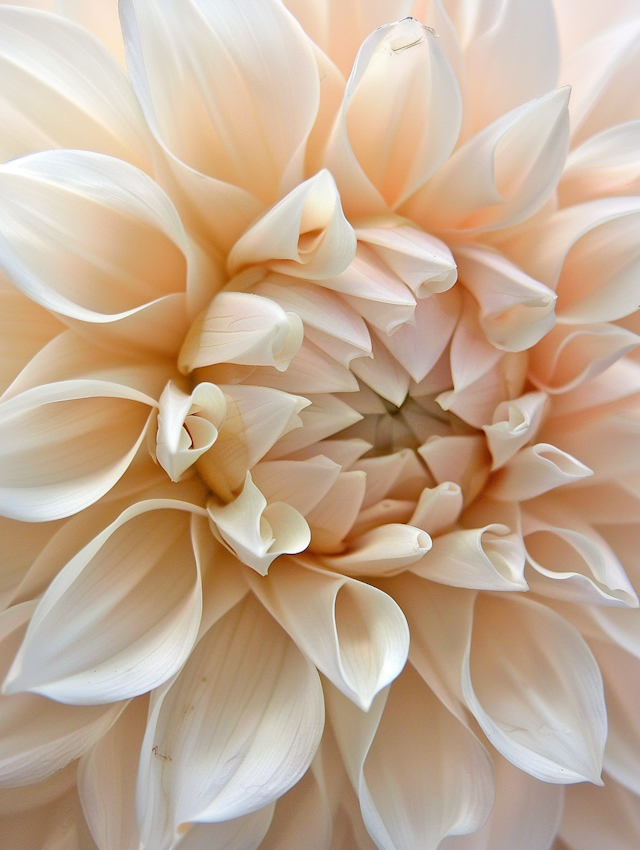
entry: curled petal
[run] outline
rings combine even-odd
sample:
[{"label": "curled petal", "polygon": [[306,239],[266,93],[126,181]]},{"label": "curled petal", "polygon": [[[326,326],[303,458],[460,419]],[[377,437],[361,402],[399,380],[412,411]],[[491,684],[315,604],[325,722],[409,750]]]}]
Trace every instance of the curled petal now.
[{"label": "curled petal", "polygon": [[262,575],[266,575],[270,565],[279,555],[302,552],[309,544],[311,537],[307,522],[297,510],[284,502],[275,502],[268,505],[266,499],[252,481],[251,473],[247,472],[244,486],[239,496],[227,505],[221,505],[211,498],[207,506],[213,533],[243,562]]},{"label": "curled petal", "polygon": [[451,288],[457,280],[456,264],[448,247],[440,240],[404,222],[400,218],[396,224],[394,218],[361,222],[355,231],[359,241],[368,244],[373,250],[412,291],[420,299],[439,292],[443,292]]},{"label": "curled petal", "polygon": [[457,150],[431,181],[414,195],[400,210],[428,230],[444,231],[455,230],[481,232],[514,225],[529,217],[543,205],[553,190],[560,176],[568,147],[569,128],[567,107],[569,91],[566,86],[514,109],[479,132]]},{"label": "curled petal", "polygon": [[498,253],[475,247],[460,247],[455,254],[460,278],[480,305],[479,322],[489,341],[500,349],[511,351],[519,351],[530,348],[548,333],[555,324],[554,308],[557,296],[549,288],[523,273],[520,269]]},{"label": "curled petal", "polygon": [[458,587],[491,590],[527,590],[527,584],[524,578],[524,548],[519,535],[513,532],[505,525],[494,523],[481,528],[454,531],[434,538],[431,550],[421,561],[411,567],[411,572],[433,581]]},{"label": "curled petal", "polygon": [[414,512],[410,519],[409,524],[423,529],[432,536],[438,534],[454,523],[458,518],[463,506],[463,498],[461,488],[453,482],[444,482],[433,488],[426,488],[422,491]]},{"label": "curled petal", "polygon": [[353,576],[366,575],[391,576],[403,571],[420,559],[432,547],[431,538],[426,532],[408,525],[392,523],[380,526],[365,533],[356,539],[345,554],[321,557],[321,562],[330,568]]},{"label": "curled petal", "polygon": [[593,475],[593,471],[574,457],[547,443],[540,443],[521,450],[516,454],[494,475],[487,492],[492,498],[507,501],[522,501],[533,498],[555,488]]},{"label": "curled petal", "polygon": [[316,670],[251,594],[220,619],[204,636],[175,682],[155,694],[142,750],[137,792],[138,813],[142,837],[147,846],[163,850],[173,847],[179,825],[188,822],[217,823],[244,816],[275,801],[305,774],[321,738],[324,718],[322,691]]},{"label": "curled petal", "polygon": [[225,850],[257,850],[261,846],[273,819],[275,805],[271,804],[242,817],[218,823],[192,824],[186,835],[179,843],[179,850],[209,850],[213,847],[219,847]]},{"label": "curled petal", "polygon": [[502,466],[520,449],[534,438],[541,424],[544,410],[547,400],[546,394],[531,392],[511,401],[502,402],[496,409],[493,418],[493,423],[483,427],[487,440],[488,446],[493,458],[492,471]]},{"label": "curled petal", "polygon": [[351,578],[324,571],[304,562],[296,563],[292,558],[272,566],[267,581],[249,577],[254,592],[284,629],[288,632],[299,648],[338,689],[367,712],[375,696],[399,674],[406,661],[409,644],[409,632],[401,610],[393,600],[379,589]]},{"label": "curled petal", "polygon": [[260,218],[236,243],[228,257],[227,266],[231,276],[252,265],[262,265],[274,271],[300,278],[319,279],[334,277],[345,270],[355,256],[356,238],[353,229],[344,217],[337,188],[330,172],[325,169],[298,186]]},{"label": "curled petal", "polygon": [[183,345],[179,360],[179,368],[185,374],[196,368],[221,363],[230,363],[273,366],[280,371],[285,371],[291,360],[299,350],[304,334],[302,322],[296,313],[287,313],[273,301],[250,293],[234,292],[222,292],[215,296],[208,308],[193,325]]},{"label": "curled petal", "polygon": [[159,403],[156,454],[159,463],[167,472],[172,481],[178,481],[197,459],[211,447],[217,438],[219,429],[226,415],[227,406],[223,392],[214,384],[203,382],[198,384],[189,396],[173,383],[169,382],[161,395]]},{"label": "curled petal", "polygon": [[556,326],[530,353],[530,368],[531,380],[540,388],[552,394],[556,394],[568,392],[600,375],[612,366],[615,362],[635,348],[640,342],[640,337],[630,331],[612,324],[599,323],[581,326],[573,324]]}]

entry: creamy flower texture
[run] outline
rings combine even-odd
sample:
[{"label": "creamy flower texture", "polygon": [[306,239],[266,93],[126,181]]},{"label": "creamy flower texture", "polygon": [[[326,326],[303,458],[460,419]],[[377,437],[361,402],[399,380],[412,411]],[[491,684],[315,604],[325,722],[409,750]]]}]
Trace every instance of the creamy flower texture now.
[{"label": "creamy flower texture", "polygon": [[9,850],[635,850],[640,842],[640,251],[640,1],[630,0],[177,0],[112,0],[28,0],[19,6],[0,4],[0,346],[0,531],[3,542],[0,594],[0,835]]}]

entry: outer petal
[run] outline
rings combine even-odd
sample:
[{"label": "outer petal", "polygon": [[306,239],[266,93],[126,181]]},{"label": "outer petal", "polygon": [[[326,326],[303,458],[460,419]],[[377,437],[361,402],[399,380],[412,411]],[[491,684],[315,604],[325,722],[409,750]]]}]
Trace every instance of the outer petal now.
[{"label": "outer petal", "polygon": [[69,703],[92,704],[129,698],[157,687],[177,672],[189,655],[198,634],[202,603],[199,571],[193,557],[187,508],[204,513],[202,508],[167,499],[136,502],[73,558],[51,583],[31,621],[28,633],[6,681],[5,692],[14,693],[27,690]]},{"label": "outer petal", "polygon": [[78,771],[78,790],[84,812],[92,834],[100,850],[139,850],[138,828],[135,819],[135,785],[140,751],[147,719],[148,699],[142,698],[131,702],[109,731],[81,758]]},{"label": "outer petal", "polygon": [[147,133],[130,85],[118,63],[87,30],[60,17],[28,9],[8,8],[3,5],[0,9],[0,71],[4,83],[0,119],[4,128],[0,145],[0,160],[4,161],[43,149],[68,148],[92,150],[120,158],[146,170],[150,168]]},{"label": "outer petal", "polygon": [[248,576],[251,584],[259,598],[300,648],[333,683],[340,690],[366,712],[369,708],[376,694],[390,683],[402,670],[408,654],[409,634],[405,619],[400,609],[392,599],[376,588],[350,578],[319,570],[310,563],[295,563],[293,559],[286,559],[273,566],[266,581]]},{"label": "outer petal", "polygon": [[[0,787],[28,785],[43,781],[75,760],[102,736],[116,720],[127,703],[118,703],[107,706],[67,706],[30,694],[0,697],[0,730],[2,734],[2,746],[0,750]],[[1,673],[3,677],[20,642],[27,621],[34,607],[34,603],[23,603],[8,610],[1,615],[2,663]]]},{"label": "outer petal", "polygon": [[472,832],[485,821],[493,801],[493,780],[490,759],[473,734],[442,705],[410,665],[393,685],[386,703],[381,693],[367,716],[333,689],[327,689],[328,710],[346,768],[360,801],[364,822],[376,845],[384,850],[435,850],[445,836]]},{"label": "outer petal", "polygon": [[495,410],[492,424],[483,427],[487,438],[488,447],[493,457],[492,469],[500,468],[506,462],[521,448],[534,438],[541,423],[547,396],[543,393],[535,393],[531,392],[511,401],[502,402]]},{"label": "outer petal", "polygon": [[546,443],[540,443],[533,446],[522,449],[509,460],[502,469],[494,475],[487,491],[489,497],[503,501],[524,501],[538,496],[554,488],[591,476],[593,472],[574,457]]},{"label": "outer petal", "polygon": [[63,317],[67,324],[92,323],[91,336],[106,336],[110,345],[140,346],[173,355],[187,327],[184,296],[189,248],[184,230],[171,201],[150,178],[129,164],[94,153],[74,151],[47,151],[4,164],[0,169],[2,224],[0,228],[0,264],[15,286],[40,305]]},{"label": "outer petal", "polygon": [[[478,597],[474,614],[473,634],[463,672],[462,687],[466,701],[481,726],[496,748],[517,767],[544,781],[563,784],[589,780],[598,784],[606,735],[606,716],[601,677],[595,660],[576,630],[550,609],[521,597],[484,597]],[[502,639],[507,633],[509,642]]]},{"label": "outer petal", "polygon": [[498,119],[474,136],[457,150],[431,181],[402,207],[401,212],[415,220],[426,229],[441,232],[456,230],[480,232],[514,225],[529,217],[541,207],[552,192],[560,176],[568,146],[568,88],[563,88],[518,107]]},{"label": "outer petal", "polygon": [[[317,673],[289,638],[252,597],[247,597],[213,626],[200,643],[175,683],[155,695],[143,748],[138,784],[138,806],[143,840],[158,850],[171,847],[177,827],[186,821],[221,822],[253,812],[278,798],[304,774],[318,745],[323,727],[323,701]],[[184,706],[195,706],[185,714]]]},{"label": "outer petal", "polygon": [[192,824],[186,836],[178,844],[179,850],[211,850],[216,847],[222,850],[256,850],[260,847],[272,821],[275,806],[272,804],[249,814],[229,821],[212,824]]}]

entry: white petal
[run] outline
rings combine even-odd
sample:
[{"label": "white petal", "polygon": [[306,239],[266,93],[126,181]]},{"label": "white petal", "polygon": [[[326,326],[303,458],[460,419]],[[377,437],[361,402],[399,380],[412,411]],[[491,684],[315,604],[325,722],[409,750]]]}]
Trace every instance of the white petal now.
[{"label": "white petal", "polygon": [[97,37],[117,60],[124,66],[125,62],[123,45],[117,7],[112,3],[99,3],[94,0],[57,0],[56,5],[57,12],[85,27]]},{"label": "white petal", "polygon": [[250,265],[262,265],[274,271],[306,279],[318,279],[334,277],[345,270],[355,255],[356,237],[352,228],[344,217],[337,188],[330,172],[323,168],[318,174],[299,185],[273,207],[237,241],[227,259],[227,267],[232,276]]},{"label": "white petal", "polygon": [[43,149],[66,148],[93,150],[128,161],[146,170],[150,168],[147,134],[131,87],[118,63],[87,30],[59,17],[27,9],[7,8],[4,4],[0,9],[0,69],[5,83],[0,119],[5,128],[0,146],[0,160],[4,161]]},{"label": "white petal", "polygon": [[321,562],[330,568],[354,576],[365,575],[390,576],[398,573],[420,560],[431,547],[431,537],[421,529],[402,524],[389,523],[371,530],[355,539],[351,547],[345,554],[321,557]]},{"label": "white petal", "polygon": [[214,533],[240,560],[262,575],[266,575],[271,563],[281,554],[302,552],[309,544],[311,535],[306,520],[296,509],[283,502],[274,502],[268,505],[266,499],[252,481],[251,473],[247,472],[243,489],[233,502],[221,505],[211,498],[207,506]]},{"label": "white petal", "polygon": [[465,699],[480,725],[497,749],[516,766],[542,781],[563,784],[588,780],[599,784],[606,731],[606,713],[600,673],[592,654],[576,630],[557,614],[544,606],[519,596],[505,597],[479,596],[475,607],[473,633],[462,683]]},{"label": "white petal", "polygon": [[91,832],[100,850],[139,850],[139,836],[135,816],[135,788],[139,756],[147,719],[148,699],[142,698],[131,702],[109,731],[82,757],[78,770],[78,791]]},{"label": "white petal", "polygon": [[[188,657],[197,635],[202,607],[200,579],[191,546],[189,506],[164,499],[139,502],[130,507],[68,562],[50,585],[33,616],[25,639],[5,683],[5,693],[29,691],[69,703],[90,704],[126,699],[157,687],[177,672]],[[192,511],[205,512],[192,505]]]},{"label": "white petal", "polygon": [[453,229],[477,232],[515,225],[540,209],[555,187],[561,173],[568,146],[568,89],[564,87],[516,108],[485,128],[459,148],[431,181],[405,204],[401,212],[411,217],[428,230],[445,231]]},{"label": "white petal", "polygon": [[391,598],[376,588],[348,577],[323,571],[306,562],[295,563],[292,558],[273,566],[266,581],[249,577],[255,592],[273,616],[290,635],[300,649],[336,687],[365,711],[369,709],[375,696],[399,674],[406,661],[409,644],[409,633],[402,611]]},{"label": "white petal", "polygon": [[[151,406],[157,403],[141,392],[107,381],[72,380],[28,390],[0,405],[0,442],[4,448],[0,477],[0,505],[5,516],[32,521],[57,519],[78,512],[96,501],[112,488],[127,469],[143,440]],[[113,424],[117,420],[119,428],[114,432]]]},{"label": "white petal", "polygon": [[[127,703],[117,703],[107,706],[67,706],[32,694],[20,694],[12,696],[0,696],[0,731],[2,735],[2,745],[0,749],[0,787],[28,785],[43,781],[65,767],[80,756],[106,732],[119,716]],[[19,645],[28,619],[35,605],[29,602],[10,608],[0,616],[0,632],[2,644],[2,667],[0,674],[3,678]]]},{"label": "white petal", "polygon": [[[212,627],[199,644],[173,686],[158,693],[153,704],[144,744],[138,781],[138,809],[142,835],[148,846],[163,850],[171,847],[177,827],[186,821],[219,822],[244,816],[273,802],[299,780],[308,767],[319,742],[323,725],[323,699],[317,672],[253,597],[247,597]],[[184,706],[195,706],[185,714]]]},{"label": "white petal", "polygon": [[389,218],[389,222],[382,220],[378,227],[375,222],[361,224],[355,229],[358,240],[372,246],[374,251],[411,290],[419,300],[435,293],[448,290],[455,284],[457,277],[455,262],[448,247],[440,240],[412,226]]},{"label": "white petal", "polygon": [[480,305],[479,319],[481,327],[492,344],[504,350],[517,351],[532,348],[555,324],[554,308],[556,296],[550,289],[522,272],[519,268],[497,253],[474,247],[462,247],[456,250],[455,256],[460,278]]},{"label": "white petal", "polygon": [[592,476],[593,472],[576,458],[547,443],[539,443],[533,446],[521,449],[494,475],[487,491],[492,498],[507,501],[522,501],[533,498],[557,487]]},{"label": "white petal", "polygon": [[419,562],[411,567],[411,572],[428,579],[453,586],[489,590],[527,590],[527,585],[523,576],[525,554],[519,535],[503,524],[494,523],[481,528],[459,530],[435,537],[431,551]]},{"label": "white petal", "polygon": [[411,666],[407,665],[404,672],[392,686],[385,706],[381,694],[367,716],[333,689],[327,689],[326,695],[329,714],[348,773],[359,798],[365,824],[376,845],[384,850],[436,850],[444,836],[472,832],[485,821],[493,801],[493,780],[491,762],[486,752],[472,733],[443,706]]},{"label": "white petal", "polygon": [[169,382],[161,395],[159,403],[156,454],[159,463],[167,472],[172,481],[177,481],[195,461],[211,447],[217,438],[219,429],[226,415],[227,406],[223,392],[214,384],[204,382],[197,384],[191,394],[184,393],[176,384]]}]

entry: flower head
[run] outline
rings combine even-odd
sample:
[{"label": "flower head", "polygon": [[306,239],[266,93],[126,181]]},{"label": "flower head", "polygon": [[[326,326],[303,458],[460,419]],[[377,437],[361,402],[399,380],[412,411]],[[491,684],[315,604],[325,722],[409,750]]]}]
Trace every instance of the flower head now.
[{"label": "flower head", "polygon": [[44,848],[58,840],[97,850],[197,850],[201,848],[351,850],[539,850],[637,845],[640,744],[635,714],[639,687],[640,371],[638,356],[639,105],[629,83],[640,74],[640,10],[635,3],[612,9],[571,1],[408,0],[123,0],[105,3],[98,18],[91,0],[48,6],[0,6],[0,64],[4,71],[0,152],[0,320],[3,324],[0,414],[0,512],[5,548],[1,588],[0,805],[12,848]]}]

